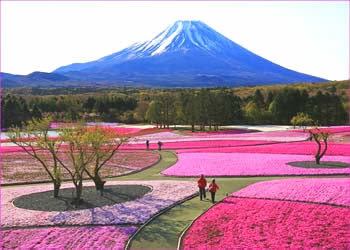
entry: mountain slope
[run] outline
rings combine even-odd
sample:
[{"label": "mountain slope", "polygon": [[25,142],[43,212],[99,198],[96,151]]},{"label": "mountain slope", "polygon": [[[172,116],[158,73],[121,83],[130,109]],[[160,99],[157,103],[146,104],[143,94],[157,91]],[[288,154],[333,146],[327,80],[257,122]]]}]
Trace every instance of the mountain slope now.
[{"label": "mountain slope", "polygon": [[324,79],[300,73],[284,68],[261,57],[249,51],[220,34],[205,24],[199,21],[177,21],[151,40],[143,43],[137,43],[116,53],[109,55],[98,60],[86,63],[78,63],[58,68],[55,72],[78,78],[84,75],[91,79],[95,80],[149,83],[168,86],[197,86],[203,84],[203,86],[218,85],[250,85],[274,83],[315,82],[326,81]]},{"label": "mountain slope", "polygon": [[171,25],[153,39],[149,41],[134,44],[120,51],[91,62],[83,63],[76,63],[58,68],[51,73],[39,72],[34,72],[28,75],[14,75],[2,73],[1,78],[2,87],[36,86],[49,87],[70,86],[123,85],[138,87],[142,86],[151,87],[201,87],[224,86],[240,86],[287,83],[304,82],[323,82],[327,80],[284,68],[253,53],[220,34],[201,21],[178,21]]}]

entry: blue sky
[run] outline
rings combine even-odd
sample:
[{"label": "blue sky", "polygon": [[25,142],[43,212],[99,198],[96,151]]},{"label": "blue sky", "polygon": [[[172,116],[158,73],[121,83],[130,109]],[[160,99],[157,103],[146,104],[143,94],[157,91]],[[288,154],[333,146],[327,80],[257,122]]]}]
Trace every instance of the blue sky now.
[{"label": "blue sky", "polygon": [[261,56],[282,66],[301,72],[333,80],[349,79],[349,1],[275,2],[241,2],[233,1],[213,2],[209,1],[193,2],[174,1],[168,2],[155,1],[151,2],[120,2],[116,1],[96,2],[73,2],[69,1],[57,2],[40,1],[36,2],[14,1],[1,1],[1,71],[16,74],[26,74],[36,71],[50,72],[61,66],[77,62],[85,62],[97,59],[120,50],[136,42],[151,39],[176,20],[200,20],[240,45]]}]

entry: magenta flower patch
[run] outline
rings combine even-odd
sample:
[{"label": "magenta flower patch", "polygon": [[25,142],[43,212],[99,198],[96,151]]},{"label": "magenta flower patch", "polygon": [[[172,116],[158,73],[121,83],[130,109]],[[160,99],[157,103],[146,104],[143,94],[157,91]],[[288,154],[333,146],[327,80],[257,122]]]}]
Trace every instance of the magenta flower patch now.
[{"label": "magenta flower patch", "polygon": [[[261,145],[245,147],[223,147],[199,148],[185,149],[177,150],[178,153],[198,153],[202,152],[223,153],[257,153],[280,154],[291,154],[314,155],[317,151],[317,143],[308,141],[306,142],[297,142],[287,143],[269,144]],[[349,144],[347,144],[328,142],[328,149],[325,155],[337,155],[350,156],[350,148]]]},{"label": "magenta flower patch", "polygon": [[236,197],[263,198],[297,201],[316,202],[323,203],[346,206],[350,206],[350,178],[302,178],[300,179],[294,179],[276,180],[260,182],[255,183],[232,194],[232,195]]},{"label": "magenta flower patch", "polygon": [[[287,165],[288,162],[303,161],[312,161],[315,159],[310,155],[299,155],[277,154],[269,154],[227,153],[183,153],[178,155],[178,161],[176,164],[161,172],[162,174],[170,176],[199,176],[203,174],[207,176],[269,176],[292,175],[308,175],[331,174],[350,174],[350,168],[339,168],[335,169],[317,168],[304,168]],[[331,161],[350,162],[350,156],[324,156],[321,161]]]},{"label": "magenta flower patch", "polygon": [[284,201],[237,198],[230,197],[212,208],[198,219],[186,233],[183,243],[184,249],[285,249],[346,249],[350,248],[350,209],[323,205]]},{"label": "magenta flower patch", "polygon": [[[231,147],[244,146],[257,145],[270,144],[273,142],[264,141],[248,140],[244,141],[244,140],[239,141],[231,140],[205,140],[199,141],[201,140],[195,141],[167,141],[161,140],[163,143],[162,149],[198,149],[219,148]],[[127,150],[144,149],[146,148],[145,142],[144,140],[142,144],[138,143],[131,143],[121,146],[121,149]],[[158,141],[154,141],[150,140],[150,149],[158,149]]]}]

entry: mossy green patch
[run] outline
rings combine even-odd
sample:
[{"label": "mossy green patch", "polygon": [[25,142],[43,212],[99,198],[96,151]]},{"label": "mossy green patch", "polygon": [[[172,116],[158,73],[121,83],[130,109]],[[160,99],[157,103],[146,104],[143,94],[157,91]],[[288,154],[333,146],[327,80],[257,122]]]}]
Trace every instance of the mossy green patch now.
[{"label": "mossy green patch", "polygon": [[13,201],[13,205],[20,208],[43,211],[67,211],[85,209],[99,207],[121,203],[137,199],[142,197],[147,193],[151,191],[150,187],[139,185],[115,185],[111,186],[106,186],[102,197],[94,186],[84,187],[83,190],[81,203],[78,205],[72,205],[75,197],[75,188],[66,188],[60,190],[58,198],[53,198],[53,191],[48,191],[29,194],[18,197]]},{"label": "mossy green patch", "polygon": [[286,163],[289,165],[294,167],[309,168],[330,168],[328,169],[337,168],[349,168],[350,166],[350,164],[349,163],[339,162],[325,161],[321,161],[320,164],[316,164],[316,162],[314,161],[300,161],[296,162],[292,162]]}]

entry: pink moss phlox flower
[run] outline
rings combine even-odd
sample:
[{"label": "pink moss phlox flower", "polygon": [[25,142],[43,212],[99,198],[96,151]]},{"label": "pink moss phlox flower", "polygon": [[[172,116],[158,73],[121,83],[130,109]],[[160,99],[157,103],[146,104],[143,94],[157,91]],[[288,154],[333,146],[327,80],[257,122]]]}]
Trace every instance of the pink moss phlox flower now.
[{"label": "pink moss phlox flower", "polygon": [[296,202],[239,198],[228,197],[221,203],[213,207],[197,220],[186,233],[183,243],[184,249],[327,249],[350,249],[350,209],[317,204],[311,204]]},{"label": "pink moss phlox flower", "polygon": [[[317,150],[317,143],[308,141],[306,142],[298,142],[286,143],[270,144],[253,146],[245,147],[230,147],[202,148],[197,148],[176,150],[179,154],[184,153],[197,153],[204,152],[221,153],[258,153],[281,154],[291,154],[314,155]],[[326,151],[326,155],[350,156],[350,145],[347,144],[328,142],[328,150]]]},{"label": "pink moss phlox flower", "polygon": [[232,129],[230,130],[226,130],[214,131],[198,132],[188,133],[195,136],[200,136],[217,135],[221,135],[234,134],[238,134],[254,132],[246,129]]},{"label": "pink moss phlox flower", "polygon": [[185,141],[194,141],[217,140],[253,140],[258,141],[279,141],[283,142],[296,141],[301,141],[305,140],[309,137],[308,133],[303,132],[285,131],[277,131],[273,132],[262,132],[252,133],[230,134],[224,134],[200,133],[202,132],[195,133],[191,136],[186,135],[182,135],[171,132],[165,132],[155,133],[151,135],[143,136],[136,137],[135,140],[139,141],[143,141],[147,139],[152,140],[162,140],[171,142],[180,141],[184,142]]},{"label": "pink moss phlox flower", "polygon": [[[328,127],[320,127],[319,130],[321,131],[333,133],[348,132],[350,132],[350,126],[332,126]],[[292,131],[298,132],[302,132],[305,130],[294,130]]]},{"label": "pink moss phlox flower", "polygon": [[255,198],[262,198],[286,200],[299,201],[316,202],[323,203],[346,206],[350,206],[350,178],[303,178],[299,179],[294,179],[276,180],[259,182],[255,183],[232,194],[233,196]]},{"label": "pink moss phlox flower", "polygon": [[[219,147],[217,148],[232,147],[240,146],[255,145],[259,145],[268,143],[268,144],[272,142],[262,141],[244,141],[224,140],[220,140],[190,141],[184,141],[180,142],[180,141],[168,142],[161,140],[164,144],[163,143],[162,149],[185,149],[208,148],[213,148]],[[142,142],[144,143],[130,143],[121,146],[121,149],[126,150],[134,150],[145,149],[145,141]],[[150,144],[150,149],[158,149],[158,143],[157,145],[158,140],[156,141],[152,141],[151,139]]]},{"label": "pink moss phlox flower", "polygon": [[103,127],[103,128],[108,130],[111,131],[115,132],[122,135],[128,135],[126,134],[130,135],[136,133],[137,133],[143,129],[137,128],[132,128],[116,127],[110,127],[106,126],[108,127]]},{"label": "pink moss phlox flower", "polygon": [[[178,155],[178,162],[160,173],[170,176],[198,176],[202,174],[209,176],[268,176],[291,175],[308,175],[331,174],[350,174],[350,168],[304,168],[287,165],[288,162],[303,161],[312,161],[315,159],[310,155],[299,155],[277,154],[264,154],[258,153],[254,154],[246,153],[183,153]],[[350,156],[324,156],[321,161],[331,161],[350,162]]]},{"label": "pink moss phlox flower", "polygon": [[111,249],[120,250],[124,249],[127,240],[138,228],[134,226],[122,227],[124,226],[95,226],[97,227],[88,226],[86,227],[68,227],[64,228],[60,227],[26,229],[14,229],[4,230],[2,233],[2,249],[63,249]]},{"label": "pink moss phlox flower", "polygon": [[[108,181],[106,185],[143,185],[152,187],[152,191],[140,198],[135,200],[109,206],[105,206],[98,208],[70,211],[59,212],[55,211],[38,211],[19,208],[13,206],[11,202],[17,197],[32,193],[48,191],[53,189],[52,185],[47,185],[7,188],[2,190],[1,203],[1,226],[4,227],[50,225],[76,225],[99,224],[122,224],[129,223],[133,224],[143,223],[156,213],[177,202],[197,192],[197,187],[196,182],[181,181]],[[73,184],[63,184],[61,188],[68,188],[73,187]],[[84,186],[93,186],[93,183],[84,183]]]}]

